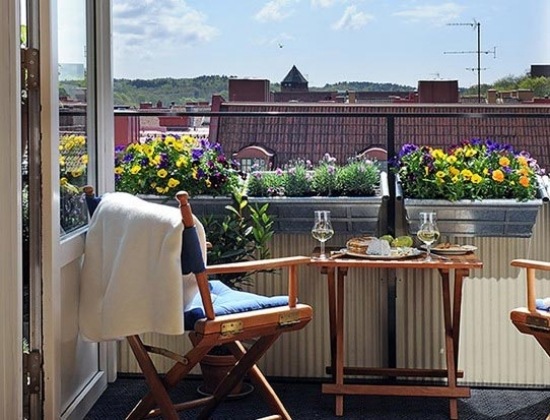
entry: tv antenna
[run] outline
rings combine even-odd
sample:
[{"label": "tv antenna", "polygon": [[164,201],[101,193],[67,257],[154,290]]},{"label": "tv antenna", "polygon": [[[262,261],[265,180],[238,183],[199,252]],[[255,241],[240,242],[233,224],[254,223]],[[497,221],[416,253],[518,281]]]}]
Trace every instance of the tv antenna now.
[{"label": "tv antenna", "polygon": [[495,46],[491,52],[491,50],[481,51],[480,28],[481,24],[474,19],[472,23],[450,23],[446,25],[451,26],[469,26],[477,31],[477,51],[448,51],[443,54],[477,54],[477,67],[471,68],[467,68],[468,70],[477,71],[477,81],[478,103],[481,103],[481,71],[487,69],[481,67],[481,54],[489,54],[493,53],[494,58],[496,58],[496,48]]}]

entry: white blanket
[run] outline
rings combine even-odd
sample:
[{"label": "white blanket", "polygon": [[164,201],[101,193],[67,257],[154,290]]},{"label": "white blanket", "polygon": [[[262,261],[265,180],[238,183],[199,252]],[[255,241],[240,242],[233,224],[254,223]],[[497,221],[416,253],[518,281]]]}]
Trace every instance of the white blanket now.
[{"label": "white blanket", "polygon": [[[112,193],[104,195],[90,222],[85,248],[85,253],[81,276],[79,319],[80,331],[84,338],[96,342],[122,338],[129,335],[151,332],[167,334],[180,334],[184,333],[183,313],[186,306],[198,291],[193,273],[182,277],[180,258],[183,226],[179,209],[174,207],[152,204],[127,193]],[[202,225],[195,218],[204,259],[206,258],[206,241]]]}]

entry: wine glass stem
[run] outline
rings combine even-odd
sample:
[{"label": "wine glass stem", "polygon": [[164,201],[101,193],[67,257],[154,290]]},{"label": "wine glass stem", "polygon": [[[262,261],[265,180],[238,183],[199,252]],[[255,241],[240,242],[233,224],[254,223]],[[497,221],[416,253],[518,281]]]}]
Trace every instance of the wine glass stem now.
[{"label": "wine glass stem", "polygon": [[431,244],[428,244],[426,248],[427,248],[427,253],[426,260],[430,261],[431,259]]},{"label": "wine glass stem", "polygon": [[325,243],[324,241],[320,241],[320,253],[319,257],[322,258],[326,258],[325,251]]}]

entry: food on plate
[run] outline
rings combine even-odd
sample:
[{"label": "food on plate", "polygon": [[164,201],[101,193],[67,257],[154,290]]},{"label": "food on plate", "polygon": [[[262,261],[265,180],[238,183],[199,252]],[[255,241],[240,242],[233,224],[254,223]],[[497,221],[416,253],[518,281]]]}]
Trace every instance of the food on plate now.
[{"label": "food on plate", "polygon": [[444,243],[440,243],[432,247],[432,249],[446,250],[453,249],[460,249],[463,247],[462,246],[458,244],[454,244],[449,242],[442,242]]},{"label": "food on plate", "polygon": [[362,237],[357,237],[349,239],[346,244],[346,247],[349,251],[359,253],[366,253],[370,243],[374,240],[377,240],[377,238],[368,236]]},{"label": "food on plate", "polygon": [[381,236],[379,239],[387,241],[390,245],[394,240],[394,237],[392,235],[388,234]]},{"label": "food on plate", "polygon": [[389,256],[391,253],[391,247],[389,243],[385,240],[381,239],[376,239],[375,237],[369,244],[367,251],[366,251],[368,255],[372,255]]},{"label": "food on plate", "polygon": [[412,247],[413,245],[413,238],[410,236],[399,236],[392,241],[391,244],[392,247]]}]

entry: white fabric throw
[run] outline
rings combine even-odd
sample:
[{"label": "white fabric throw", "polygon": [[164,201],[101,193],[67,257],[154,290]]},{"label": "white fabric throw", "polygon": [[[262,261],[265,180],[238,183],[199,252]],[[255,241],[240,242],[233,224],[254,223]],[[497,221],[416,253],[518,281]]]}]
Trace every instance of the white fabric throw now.
[{"label": "white fabric throw", "polygon": [[[180,334],[184,333],[183,313],[186,306],[198,292],[194,274],[181,276],[181,250],[183,226],[179,209],[147,202],[129,194],[117,193],[104,194],[91,219],[86,239],[85,252],[81,275],[79,318],[80,331],[84,338],[96,342],[122,338],[126,336],[148,332],[156,332],[166,334]],[[204,258],[206,258],[206,241],[202,225],[195,219]]]}]

